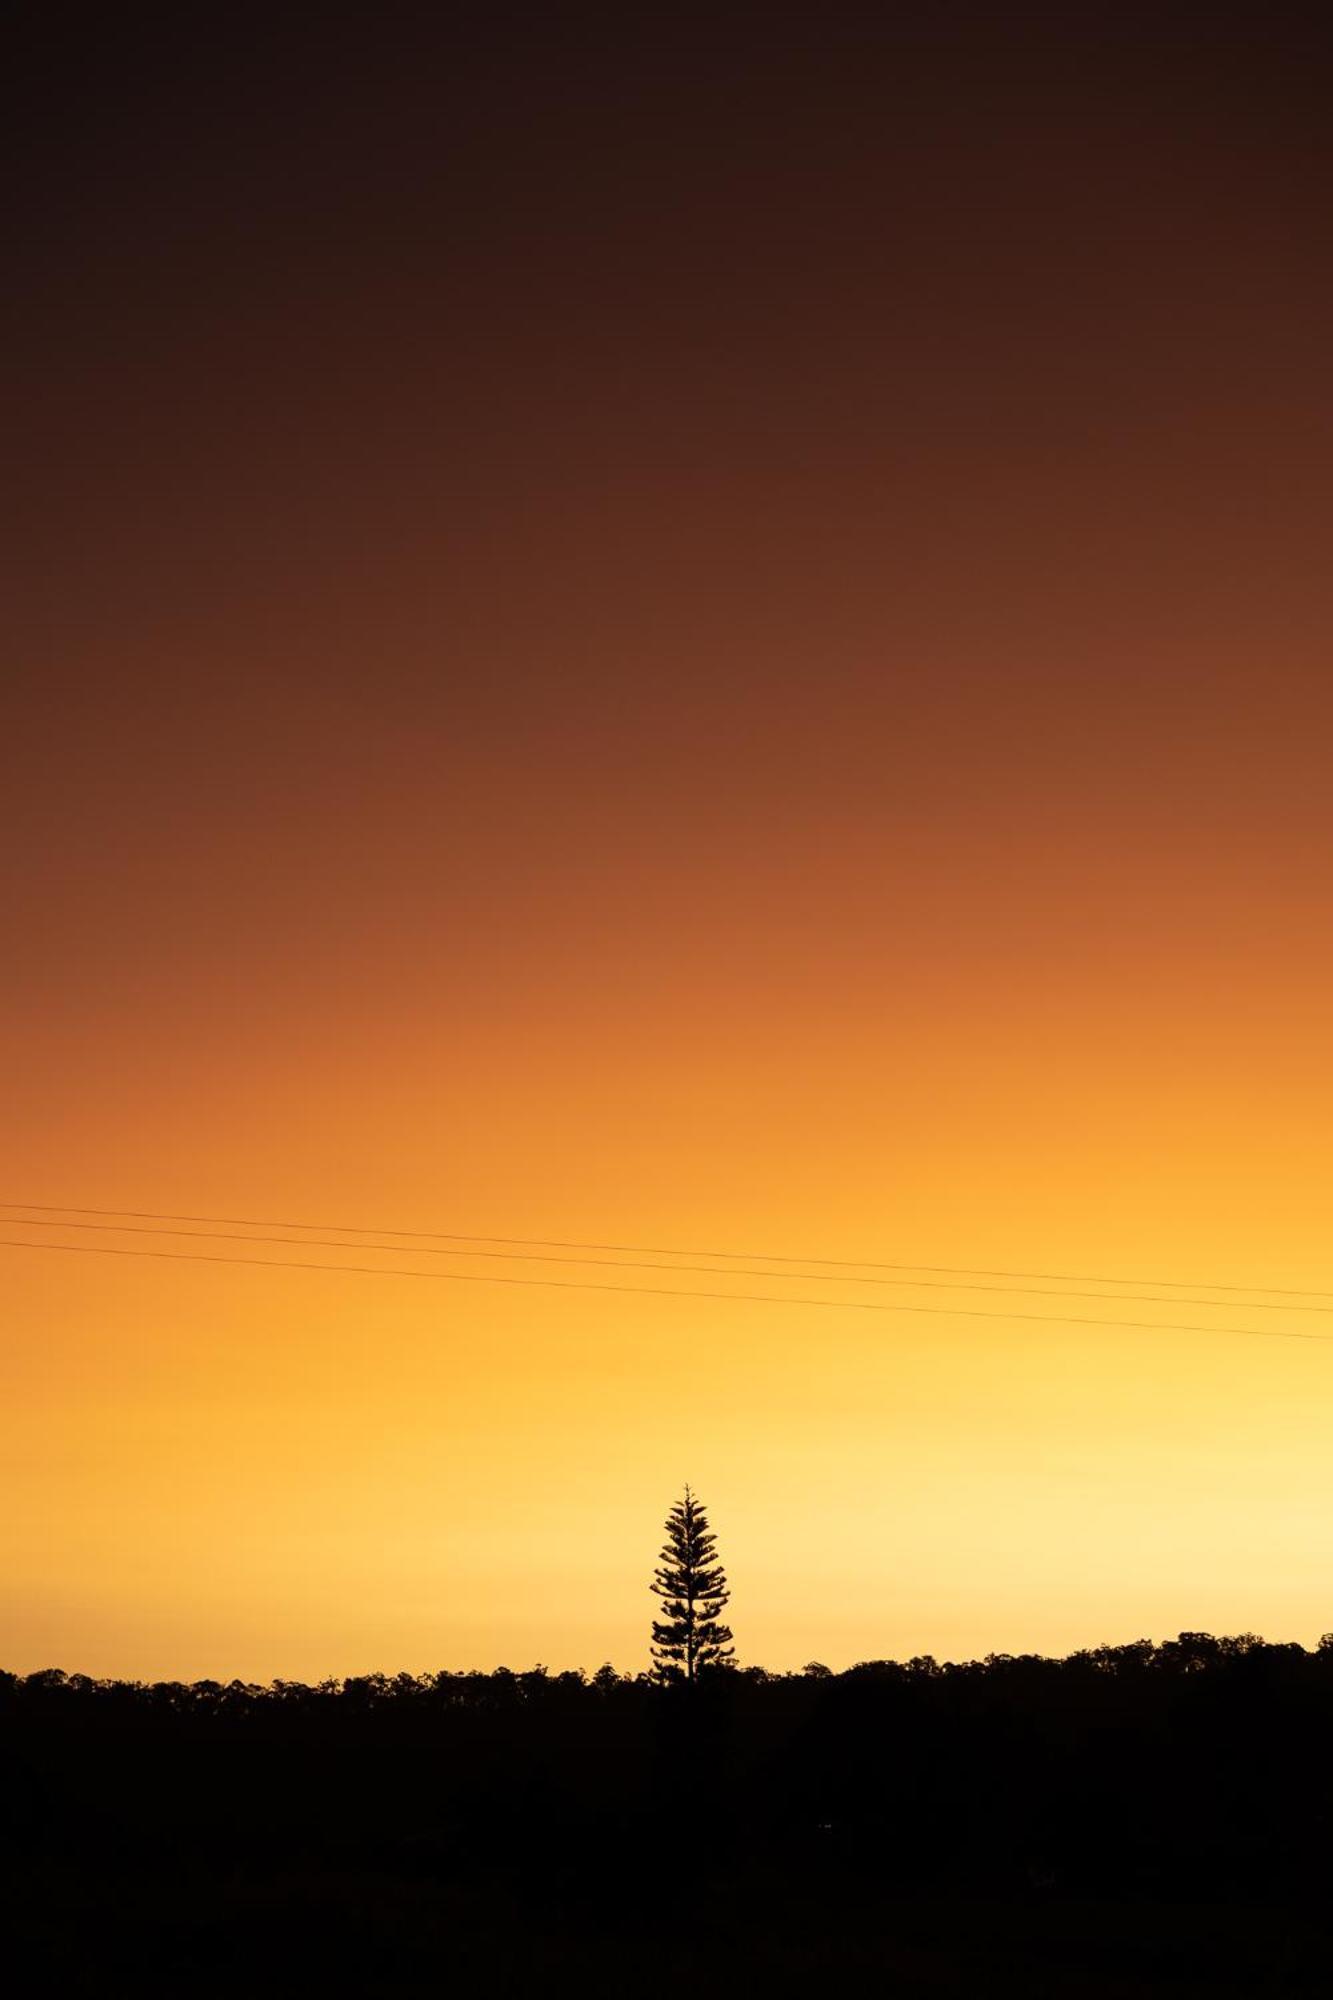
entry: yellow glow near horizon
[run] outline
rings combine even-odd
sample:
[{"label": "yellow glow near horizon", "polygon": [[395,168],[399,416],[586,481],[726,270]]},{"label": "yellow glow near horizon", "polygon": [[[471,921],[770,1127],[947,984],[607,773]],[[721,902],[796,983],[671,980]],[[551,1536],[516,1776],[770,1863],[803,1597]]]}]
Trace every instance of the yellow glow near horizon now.
[{"label": "yellow glow near horizon", "polygon": [[[920,1315],[465,1285],[11,1251],[5,1255],[12,1323],[42,1330],[6,1354],[7,1665],[136,1675],[300,1677],[401,1667],[644,1664],[651,1569],[667,1504],[687,1476],[708,1504],[733,1585],[732,1619],[743,1658],[776,1667],[884,1656],[1051,1650],[1182,1629],[1253,1629],[1312,1642],[1326,1626],[1333,1511],[1325,1438],[1333,1343],[1083,1326],[1092,1317],[1333,1334],[1333,1316],[1228,1303],[1210,1307],[838,1286],[843,1296],[929,1307]],[[900,1126],[882,1201],[897,1219],[889,1236],[853,1147],[843,1182],[824,1185],[829,1144],[812,1107],[781,1158],[757,1123],[728,1152],[740,1196],[726,1216],[618,1211],[620,1239],[895,1256],[1075,1272],[1240,1279],[1218,1242],[1245,1242],[1247,1270],[1265,1285],[1315,1283],[1315,1226],[1299,1125],[1289,1135],[1290,1183],[1201,1149],[1184,1175],[1178,1152],[1130,1182],[1106,1104],[1097,1137],[1053,1163],[1029,1096],[1024,1146],[1009,1107],[992,1105],[966,1165]],[[599,1241],[625,1136],[585,1127],[562,1207],[541,1219],[553,1235]],[[368,1214],[359,1166],[330,1167],[320,1133],[289,1117],[310,1152],[292,1170],[322,1179],[321,1214]],[[382,1206],[404,1228],[486,1221],[459,1178],[428,1206],[402,1186]],[[728,1289],[726,1279],[572,1269],[560,1278]],[[771,1219],[780,1181],[805,1218],[800,1238]],[[228,1172],[217,1109],[210,1119],[218,1214]],[[822,1287],[785,1276],[737,1288],[817,1296]],[[686,1179],[661,1126],[662,1176]],[[272,1186],[265,1208],[289,1214],[296,1189]],[[386,1135],[367,1152],[418,1169]],[[424,1254],[348,1260],[429,1266]],[[227,1253],[227,1246],[170,1239],[165,1247]],[[1101,1211],[1127,1216],[1132,1215],[1110,1241]],[[518,1225],[539,1229],[531,1192]],[[69,1242],[57,1226],[26,1234]]]}]

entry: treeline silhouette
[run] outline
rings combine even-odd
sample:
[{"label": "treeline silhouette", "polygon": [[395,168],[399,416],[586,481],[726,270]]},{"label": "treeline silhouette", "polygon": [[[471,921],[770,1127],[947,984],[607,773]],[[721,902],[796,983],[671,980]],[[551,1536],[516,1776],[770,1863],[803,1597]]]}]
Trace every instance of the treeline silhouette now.
[{"label": "treeline silhouette", "polygon": [[[291,1978],[348,1975],[357,1991],[400,1991],[451,1967],[458,1992],[523,1991],[561,1967],[609,1993],[631,1954],[653,1948],[634,1990],[666,1990],[679,1973],[701,1991],[724,1990],[726,1966],[803,1963],[811,1974],[918,1971],[928,1992],[1191,1992],[1196,1959],[1201,1992],[1321,1991],[1333,1953],[1324,1912],[1333,1851],[1333,1650],[1187,1632],[1168,1642],[1097,1647],[1062,1659],[998,1655],[968,1663],[867,1661],[844,1672],[719,1669],[690,1687],[602,1670],[372,1675],[321,1683],[126,1683],[52,1671],[0,1677],[0,1833],[17,1934],[51,1970],[51,1992],[93,1991],[116,1971],[144,1981],[146,1960],[184,1991],[254,1990],[257,1964]],[[665,1886],[685,1860],[688,1914],[663,1922]]]}]

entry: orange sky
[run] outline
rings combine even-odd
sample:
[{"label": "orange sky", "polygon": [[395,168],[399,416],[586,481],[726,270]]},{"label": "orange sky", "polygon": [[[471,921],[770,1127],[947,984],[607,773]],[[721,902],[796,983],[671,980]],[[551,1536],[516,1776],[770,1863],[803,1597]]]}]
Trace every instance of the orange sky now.
[{"label": "orange sky", "polygon": [[[1,780],[7,952],[0,1011],[7,1201],[35,1203],[1158,1280],[1332,1289],[1331,836],[1327,156],[1310,47],[1088,34],[768,48],[565,41],[550,24],[509,42],[389,48],[100,49],[35,81],[24,131],[14,510]],[[1125,1328],[1097,1301],[580,1269],[556,1277],[931,1306],[899,1314],[3,1250],[0,1660],[9,1668],[256,1678],[447,1666],[644,1664],[660,1520],[686,1477],[704,1494],[731,1574],[740,1654],[767,1663],[1070,1647],[1198,1626],[1312,1640],[1333,1622],[1333,1346],[1163,1325],[1333,1334],[1333,1308],[1133,1304]],[[143,1238],[4,1222],[0,1236],[134,1248]],[[347,1261],[541,1274],[415,1250]]]}]

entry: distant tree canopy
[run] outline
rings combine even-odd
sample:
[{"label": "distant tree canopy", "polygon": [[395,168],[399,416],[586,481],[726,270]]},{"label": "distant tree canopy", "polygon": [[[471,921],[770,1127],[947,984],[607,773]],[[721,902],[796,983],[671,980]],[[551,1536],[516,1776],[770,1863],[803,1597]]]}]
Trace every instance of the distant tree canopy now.
[{"label": "distant tree canopy", "polygon": [[[1333,1650],[1188,1631],[1167,1641],[1098,1646],[1060,1659],[995,1654],[971,1661],[869,1659],[845,1670],[733,1668],[690,1685],[657,1672],[508,1670],[370,1674],[319,1683],[118,1683],[47,1669],[19,1678],[0,1670],[0,1864],[7,1967],[23,1947],[40,1956],[41,1978],[8,1977],[14,1995],[312,1993],[421,1994],[440,1990],[442,1954],[456,1952],[469,1993],[553,1989],[604,1924],[608,1953],[581,1991],[622,1992],[632,1951],[636,1992],[699,2000],[706,1994],[789,1990],[794,1963],[804,1990],[923,1992],[917,1908],[961,1940],[957,1975],[929,1989],[945,1996],[1068,1994],[1091,2000],[1129,1995],[1328,1995],[1333,1942],[1327,1887],[1333,1871]],[[1198,1981],[1166,1914],[1174,1906],[1211,1953]],[[908,1956],[879,1979],[870,1941],[899,1935]],[[1072,1958],[1076,1911],[1086,1911],[1095,1981]],[[534,1956],[529,1926],[549,1924],[551,1962]],[[728,1924],[744,1943],[715,1978]],[[1161,1979],[1138,1983],[1148,1953],[1161,1952]],[[995,1913],[996,1929],[972,1929],[967,1909]],[[777,1927],[772,1950],[755,1978],[755,1948]],[[501,1985],[486,1972],[512,1935]],[[846,1958],[819,1957],[846,1936]]]},{"label": "distant tree canopy", "polygon": [[705,1510],[686,1484],[683,1498],[672,1507],[666,1521],[666,1539],[651,1589],[663,1602],[663,1615],[652,1622],[652,1657],[656,1676],[661,1680],[693,1682],[704,1672],[734,1664],[733,1633],[720,1617],[730,1599],[725,1572],[716,1559],[716,1538],[710,1530]]}]

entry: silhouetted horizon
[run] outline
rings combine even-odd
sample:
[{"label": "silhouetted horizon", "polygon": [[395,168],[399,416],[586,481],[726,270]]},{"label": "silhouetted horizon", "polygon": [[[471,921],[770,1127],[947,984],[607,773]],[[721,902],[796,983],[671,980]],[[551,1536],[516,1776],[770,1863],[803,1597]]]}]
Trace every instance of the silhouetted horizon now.
[{"label": "silhouetted horizon", "polygon": [[[1309,1645],[1299,1640],[1274,1640],[1248,1630],[1218,1634],[1182,1627],[1169,1638],[1143,1636],[1073,1648],[1064,1653],[1002,1649],[950,1659],[927,1652],[905,1655],[873,1654],[837,1667],[815,1657],[799,1666],[771,1667],[741,1659],[707,1666],[700,1671],[749,1679],[784,1680],[812,1677],[839,1678],[884,1668],[934,1673],[965,1672],[1017,1663],[1065,1666],[1078,1662],[1126,1658],[1144,1659],[1194,1657],[1193,1646],[1229,1652],[1258,1650],[1315,1657],[1333,1656],[1333,1630]],[[297,1676],[247,1677],[100,1674],[52,1665],[22,1670],[0,1666],[0,1681],[42,1683],[50,1677],[81,1686],[136,1688],[171,1687],[269,1690],[303,1688],[312,1692],[357,1685],[391,1688],[438,1679],[538,1678],[566,1683],[592,1684],[607,1674],[624,1683],[661,1686],[660,1677],[652,1665],[621,1667],[608,1658],[596,1666],[552,1668],[539,1659],[525,1666],[503,1662],[417,1668],[362,1669],[306,1681]]]},{"label": "silhouetted horizon", "polygon": [[[625,1954],[652,1962],[646,1992],[671,1991],[704,1949],[709,1993],[741,1977],[810,1963],[837,1977],[895,1976],[907,1993],[1048,1995],[1320,1993],[1333,1945],[1326,1889],[1333,1853],[1325,1774],[1333,1767],[1333,1648],[1182,1631],[1175,1639],[1091,1648],[1059,1660],[1017,1655],[946,1664],[927,1657],[776,1673],[740,1665],[685,1679],[511,1669],[358,1675],[324,1685],[100,1682],[54,1669],[0,1677],[0,1857],[18,1894],[8,1928],[16,1951],[37,1956],[54,1993],[92,1993],[111,1976],[160,1979],[150,1990],[232,1993],[258,1962],[289,1988],[316,1976],[333,1991],[409,1993],[447,1973],[468,1993],[521,1993],[573,1966],[598,1995],[623,1990]],[[659,1895],[687,1850],[698,1929],[661,1938]],[[1201,1986],[1171,1983],[1189,1965]]]}]

